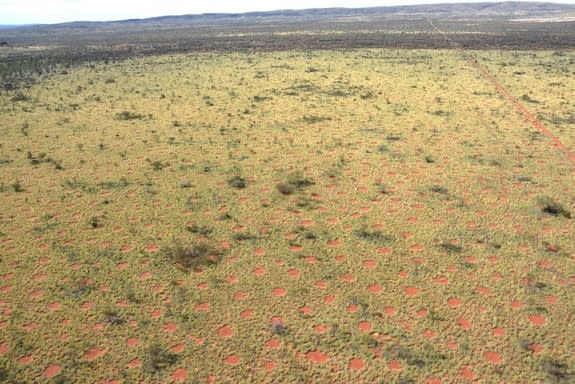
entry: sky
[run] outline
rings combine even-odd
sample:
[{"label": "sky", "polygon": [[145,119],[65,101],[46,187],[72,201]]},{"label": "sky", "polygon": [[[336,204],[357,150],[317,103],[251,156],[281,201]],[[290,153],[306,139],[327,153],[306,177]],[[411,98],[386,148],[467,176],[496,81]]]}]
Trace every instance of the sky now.
[{"label": "sky", "polygon": [[[462,3],[467,2],[479,2],[475,0],[411,0],[406,1],[390,0],[214,0],[204,1],[165,0],[0,0],[0,24],[40,24],[57,23],[71,21],[102,21],[152,17],[157,16],[223,12],[229,13],[286,9],[324,8],[331,7],[347,7],[352,8],[361,7],[439,3],[454,2]],[[569,4],[575,4],[575,0],[557,0],[553,2]]]}]

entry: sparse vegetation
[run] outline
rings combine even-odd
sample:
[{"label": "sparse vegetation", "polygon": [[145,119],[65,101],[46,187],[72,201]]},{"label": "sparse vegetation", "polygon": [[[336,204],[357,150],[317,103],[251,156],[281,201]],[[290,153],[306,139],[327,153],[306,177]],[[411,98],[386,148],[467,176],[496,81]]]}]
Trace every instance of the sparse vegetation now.
[{"label": "sparse vegetation", "polygon": [[295,193],[315,184],[314,181],[304,176],[303,172],[297,171],[288,175],[285,182],[282,182],[276,185],[276,188],[281,194],[288,195]]},{"label": "sparse vegetation", "polygon": [[145,372],[152,373],[156,373],[168,368],[172,366],[179,360],[179,356],[177,354],[170,352],[165,349],[158,343],[153,343],[148,349],[145,359],[143,363],[143,368]]},{"label": "sparse vegetation", "polygon": [[561,204],[552,199],[548,197],[543,197],[538,200],[539,206],[541,207],[541,211],[546,214],[553,216],[563,217],[567,219],[571,219],[571,215],[570,211],[566,210]]},{"label": "sparse vegetation", "polygon": [[[439,12],[429,19],[370,11],[367,16],[311,22],[296,15],[288,27],[259,15],[256,22],[218,20],[206,29],[205,19],[154,32],[115,34],[122,24],[108,25],[106,45],[76,28],[82,39],[46,49],[32,32],[16,35],[0,30],[1,39],[11,43],[0,51],[0,131],[0,303],[0,382],[209,382],[324,382],[386,381],[402,383],[462,382],[573,382],[573,339],[565,322],[572,309],[574,172],[571,154],[575,138],[570,126],[575,79],[569,72],[575,59],[567,23],[444,20]],[[552,48],[533,52],[534,45]],[[452,40],[446,40],[430,21]]]},{"label": "sparse vegetation", "polygon": [[166,259],[170,260],[176,267],[184,271],[192,271],[201,268],[217,265],[220,261],[222,256],[221,252],[205,242],[200,242],[190,246],[186,246],[176,241],[173,245],[163,248],[162,253]]}]

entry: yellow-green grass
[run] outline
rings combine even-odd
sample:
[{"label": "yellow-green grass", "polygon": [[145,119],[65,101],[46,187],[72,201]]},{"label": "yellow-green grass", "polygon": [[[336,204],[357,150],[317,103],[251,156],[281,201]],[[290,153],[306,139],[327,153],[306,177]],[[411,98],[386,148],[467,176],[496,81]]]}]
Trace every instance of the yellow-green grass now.
[{"label": "yellow-green grass", "polygon": [[[25,91],[26,100],[12,101],[12,93],[2,94],[0,133],[1,279],[0,359],[5,377],[26,382],[168,382],[172,381],[293,382],[466,382],[556,382],[573,378],[575,338],[569,327],[574,315],[575,227],[567,215],[575,210],[573,164],[543,134],[534,139],[535,130],[458,51],[358,50],[236,54],[199,54],[155,57],[81,67],[50,78]],[[538,59],[555,66],[553,53],[473,52],[473,56],[519,99],[525,93],[562,117],[570,111],[545,84],[555,81],[532,69]],[[203,246],[219,259],[187,272],[177,257],[194,257]],[[505,55],[520,55],[514,70],[524,72],[521,84],[495,65]],[[549,128],[568,146],[572,137],[551,124]],[[573,76],[561,79],[566,94],[575,89]],[[330,358],[322,364],[308,360],[317,350]],[[350,369],[353,359],[362,359],[363,369]],[[557,63],[574,59],[574,53],[565,53]],[[564,211],[544,210],[554,204]]]}]

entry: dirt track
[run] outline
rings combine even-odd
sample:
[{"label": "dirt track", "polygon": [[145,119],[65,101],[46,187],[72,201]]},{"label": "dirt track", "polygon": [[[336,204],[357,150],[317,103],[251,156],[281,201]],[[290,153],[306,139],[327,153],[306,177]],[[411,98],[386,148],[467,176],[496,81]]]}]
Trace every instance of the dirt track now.
[{"label": "dirt track", "polygon": [[463,48],[460,44],[449,36],[435,25],[431,19],[427,18],[427,20],[434,30],[443,36],[453,48],[458,50],[469,63],[480,73],[482,77],[490,82],[502,96],[510,102],[518,113],[522,115],[529,123],[541,133],[551,139],[551,143],[559,150],[570,160],[575,164],[575,153],[572,151],[557,138],[550,129],[549,129],[531,112],[506,88],[500,83],[482,66],[467,52]]}]

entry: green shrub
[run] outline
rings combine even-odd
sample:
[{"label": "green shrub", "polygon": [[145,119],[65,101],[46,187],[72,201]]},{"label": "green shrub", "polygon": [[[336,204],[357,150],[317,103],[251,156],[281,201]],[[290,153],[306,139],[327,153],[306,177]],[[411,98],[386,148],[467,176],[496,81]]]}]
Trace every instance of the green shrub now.
[{"label": "green shrub", "polygon": [[163,249],[163,253],[167,259],[171,261],[178,269],[185,271],[190,271],[199,269],[203,267],[213,266],[218,264],[221,258],[221,252],[205,242],[201,242],[192,246],[185,246],[180,243],[176,243],[172,246]]}]

